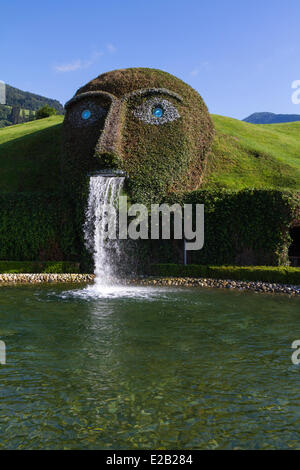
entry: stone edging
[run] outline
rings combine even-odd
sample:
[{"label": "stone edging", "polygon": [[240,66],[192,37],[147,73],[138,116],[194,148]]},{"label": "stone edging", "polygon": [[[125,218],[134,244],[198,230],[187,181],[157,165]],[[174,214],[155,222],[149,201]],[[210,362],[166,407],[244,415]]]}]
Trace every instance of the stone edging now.
[{"label": "stone edging", "polygon": [[0,274],[0,284],[4,283],[7,284],[25,284],[52,283],[77,283],[92,282],[96,276],[93,274],[49,274],[45,273],[35,274]]},{"label": "stone edging", "polygon": [[[287,285],[275,283],[257,282],[252,282],[214,279],[202,278],[160,278],[142,276],[138,278],[125,280],[121,284],[132,285],[172,287],[203,287],[218,288],[237,289],[243,291],[250,291],[266,293],[278,293],[296,296],[300,295],[300,286]],[[0,274],[0,284],[29,284],[52,283],[91,283],[95,278],[95,274],[50,274],[42,273],[40,274]]]},{"label": "stone edging", "polygon": [[250,291],[266,293],[276,293],[287,294],[296,296],[300,295],[300,286],[287,285],[276,283],[269,283],[258,281],[259,282],[247,281],[240,281],[226,280],[203,278],[167,278],[146,277],[129,281],[128,283],[133,284],[152,286],[163,286],[186,287],[201,287],[218,288],[237,289],[243,291]]}]

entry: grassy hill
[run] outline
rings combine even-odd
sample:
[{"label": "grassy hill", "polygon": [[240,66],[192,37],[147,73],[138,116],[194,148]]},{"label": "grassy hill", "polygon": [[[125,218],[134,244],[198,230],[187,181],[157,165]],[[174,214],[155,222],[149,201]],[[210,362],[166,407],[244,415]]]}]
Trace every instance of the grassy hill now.
[{"label": "grassy hill", "polygon": [[[269,125],[255,125],[222,116],[212,115],[217,132],[211,153],[208,159],[207,170],[203,187],[208,189],[213,188],[241,189],[246,187],[257,188],[275,188],[300,190],[300,122]],[[0,191],[46,191],[56,189],[59,179],[59,163],[61,128],[63,116],[54,116],[49,118],[8,127],[0,129],[0,165],[1,169],[0,184]]]},{"label": "grassy hill", "polygon": [[26,191],[51,191],[57,187],[59,177],[60,155],[60,148],[61,142],[60,138],[61,124],[63,120],[63,116],[55,116],[47,118],[0,129],[0,166],[1,170],[0,183],[0,191],[15,191],[19,192]]},{"label": "grassy hill", "polygon": [[248,187],[257,188],[263,188],[300,189],[300,122],[266,125],[255,125],[222,116],[212,115],[217,132],[213,145],[211,155],[208,160],[207,171],[204,184],[206,188],[217,188],[224,187],[230,189],[240,189]]}]

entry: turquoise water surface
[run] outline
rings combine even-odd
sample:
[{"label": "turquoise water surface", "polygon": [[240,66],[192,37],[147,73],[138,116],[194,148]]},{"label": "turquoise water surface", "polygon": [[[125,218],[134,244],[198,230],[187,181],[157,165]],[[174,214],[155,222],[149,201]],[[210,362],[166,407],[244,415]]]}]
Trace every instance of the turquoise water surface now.
[{"label": "turquoise water surface", "polygon": [[293,365],[291,344],[300,337],[299,319],[300,302],[297,298],[211,289],[121,288],[96,292],[92,289],[51,285],[46,286],[0,287],[0,340],[5,341],[7,352],[6,365],[0,365],[0,449],[263,449],[300,448],[300,366]]}]

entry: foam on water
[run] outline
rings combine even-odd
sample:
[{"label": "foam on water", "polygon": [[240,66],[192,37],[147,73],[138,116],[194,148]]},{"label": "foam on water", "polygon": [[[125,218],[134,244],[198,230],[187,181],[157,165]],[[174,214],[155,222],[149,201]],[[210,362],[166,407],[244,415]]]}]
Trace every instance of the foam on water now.
[{"label": "foam on water", "polygon": [[[126,285],[103,285],[95,283],[95,284],[90,285],[83,289],[78,289],[63,292],[60,297],[64,299],[75,297],[85,300],[101,299],[141,299],[150,300],[163,297],[166,293],[166,289],[162,288],[143,287]],[[169,288],[168,292],[170,292]]]}]

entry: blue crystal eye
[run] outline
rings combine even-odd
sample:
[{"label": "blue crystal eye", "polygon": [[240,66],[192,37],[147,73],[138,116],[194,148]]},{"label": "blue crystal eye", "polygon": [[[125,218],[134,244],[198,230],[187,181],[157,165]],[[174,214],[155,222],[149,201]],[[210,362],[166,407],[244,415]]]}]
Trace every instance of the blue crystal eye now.
[{"label": "blue crystal eye", "polygon": [[157,106],[153,108],[152,112],[153,116],[157,118],[161,118],[163,116],[164,112],[163,108],[161,106]]},{"label": "blue crystal eye", "polygon": [[89,110],[84,110],[81,114],[82,119],[86,120],[90,118],[91,116],[91,111]]}]

